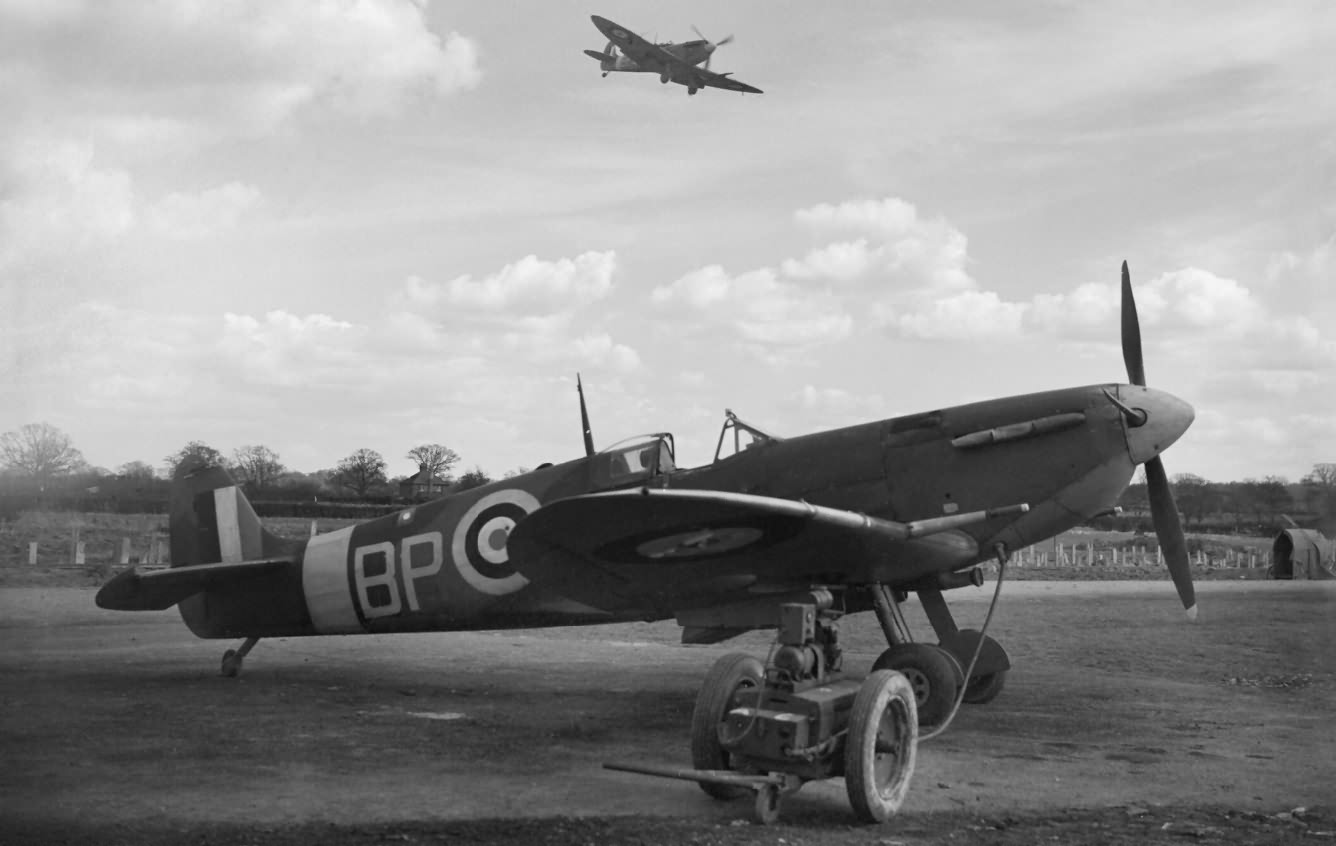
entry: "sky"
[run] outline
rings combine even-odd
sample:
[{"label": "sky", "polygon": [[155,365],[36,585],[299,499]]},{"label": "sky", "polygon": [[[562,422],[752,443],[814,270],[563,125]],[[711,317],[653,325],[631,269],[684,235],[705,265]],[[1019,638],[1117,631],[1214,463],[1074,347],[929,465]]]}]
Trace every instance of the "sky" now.
[{"label": "sky", "polygon": [[[1140,312],[1148,383],[1191,402],[1197,421],[1164,458],[1167,470],[1224,482],[1278,475],[1295,482],[1319,462],[1336,461],[1336,61],[1336,6],[1328,2],[845,2],[424,3],[402,0],[0,0],[0,433],[43,420],[65,431],[90,464],[112,470],[132,460],[158,465],[192,439],[224,451],[264,444],[290,469],[314,473],[365,447],[384,454],[392,476],[415,471],[408,449],[440,442],[492,475],[583,454],[574,377],[584,380],[596,447],[646,432],[674,432],[681,467],[711,461],[725,407],[775,435],[792,435],[1015,394],[1127,379],[1119,348],[1118,267],[1128,260]],[[603,48],[591,12],[658,41],[733,37],[711,64],[766,92],[758,96],[661,84],[653,74],[601,74],[582,50]]]}]

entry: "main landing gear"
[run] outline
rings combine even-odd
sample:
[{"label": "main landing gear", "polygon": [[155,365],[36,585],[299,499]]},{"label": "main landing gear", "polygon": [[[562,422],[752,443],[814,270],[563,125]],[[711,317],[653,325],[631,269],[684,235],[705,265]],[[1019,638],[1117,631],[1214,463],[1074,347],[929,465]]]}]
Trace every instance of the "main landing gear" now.
[{"label": "main landing gear", "polygon": [[[968,704],[984,704],[996,698],[1003,689],[1010,661],[1005,649],[994,639],[977,630],[958,628],[942,595],[943,589],[982,583],[982,574],[976,569],[970,575],[938,579],[915,589],[939,641],[938,645],[914,642],[900,606],[908,594],[882,585],[868,586],[877,618],[887,639],[888,647],[874,662],[873,670],[894,669],[905,675],[914,691],[921,728],[928,733],[943,727],[955,709],[957,697]],[[1005,564],[1005,551],[999,548],[998,561]]]},{"label": "main landing gear", "polygon": [[259,637],[250,637],[245,640],[239,650],[228,649],[223,655],[221,665],[220,674],[225,677],[238,677],[245,657],[260,639]]}]

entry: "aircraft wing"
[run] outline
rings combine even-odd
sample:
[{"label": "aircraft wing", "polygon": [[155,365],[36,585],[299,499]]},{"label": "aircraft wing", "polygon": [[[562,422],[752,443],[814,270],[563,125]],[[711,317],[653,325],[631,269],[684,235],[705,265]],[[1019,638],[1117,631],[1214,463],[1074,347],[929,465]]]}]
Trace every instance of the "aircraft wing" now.
[{"label": "aircraft wing", "polygon": [[962,567],[980,558],[975,538],[957,528],[1026,509],[1022,506],[902,523],[787,499],[716,491],[644,488],[579,496],[552,502],[526,517],[512,530],[507,545],[513,565],[530,580],[605,611],[640,607],[672,612],[778,588],[817,583],[907,582],[931,573]]},{"label": "aircraft wing", "polygon": [[621,26],[605,18],[593,14],[591,18],[597,28],[629,58],[643,69],[654,70],[658,66],[689,66],[672,54],[652,42]]},{"label": "aircraft wing", "polygon": [[722,74],[713,72],[700,67],[692,66],[690,72],[699,86],[713,87],[745,93],[753,93],[758,94],[765,93],[761,90],[733,78],[727,73]]},{"label": "aircraft wing", "polygon": [[120,573],[102,587],[96,595],[96,604],[100,607],[113,610],[164,610],[193,595],[209,588],[235,584],[295,564],[298,558],[294,557],[206,564],[178,567],[141,573],[134,567]]}]

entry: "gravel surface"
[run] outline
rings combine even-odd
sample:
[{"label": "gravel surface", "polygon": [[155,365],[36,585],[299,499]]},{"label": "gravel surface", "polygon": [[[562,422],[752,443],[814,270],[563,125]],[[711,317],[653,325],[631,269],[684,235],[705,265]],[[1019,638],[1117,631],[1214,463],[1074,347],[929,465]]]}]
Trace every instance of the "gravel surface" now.
[{"label": "gravel surface", "polygon": [[[715,657],[737,649],[764,656],[771,637],[758,632],[717,647],[681,647],[672,623],[504,632],[262,640],[237,680],[217,676],[220,653],[233,642],[195,640],[174,613],[115,613],[95,608],[90,588],[0,588],[0,841],[19,843],[751,843],[1324,842],[1335,836],[1336,729],[1336,583],[1214,582],[1199,584],[1200,622],[1187,623],[1167,582],[1009,582],[991,632],[1009,649],[1015,665],[1002,696],[988,706],[966,706],[943,737],[921,744],[913,785],[900,815],[883,827],[855,827],[840,780],[812,783],[785,801],[781,826],[747,825],[751,803],[714,803],[693,785],[603,770],[605,760],[686,765],[691,706],[700,680]],[[844,621],[848,670],[863,673],[884,645],[871,614]],[[982,622],[992,585],[949,594],[962,627]],[[916,632],[928,631],[913,601],[906,605]]]}]

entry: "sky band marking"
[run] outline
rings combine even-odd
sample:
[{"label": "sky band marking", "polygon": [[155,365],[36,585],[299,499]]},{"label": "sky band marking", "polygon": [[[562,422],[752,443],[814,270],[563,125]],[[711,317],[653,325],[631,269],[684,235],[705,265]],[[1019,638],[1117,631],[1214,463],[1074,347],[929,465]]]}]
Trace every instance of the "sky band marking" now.
[{"label": "sky band marking", "polygon": [[231,563],[243,561],[241,533],[238,518],[238,490],[236,486],[229,486],[213,490],[214,504],[220,556],[220,561]]},{"label": "sky band marking", "polygon": [[309,540],[303,557],[302,570],[303,591],[313,626],[319,634],[362,633],[364,628],[353,602],[348,575],[348,553],[353,526],[329,533],[316,535]]}]

